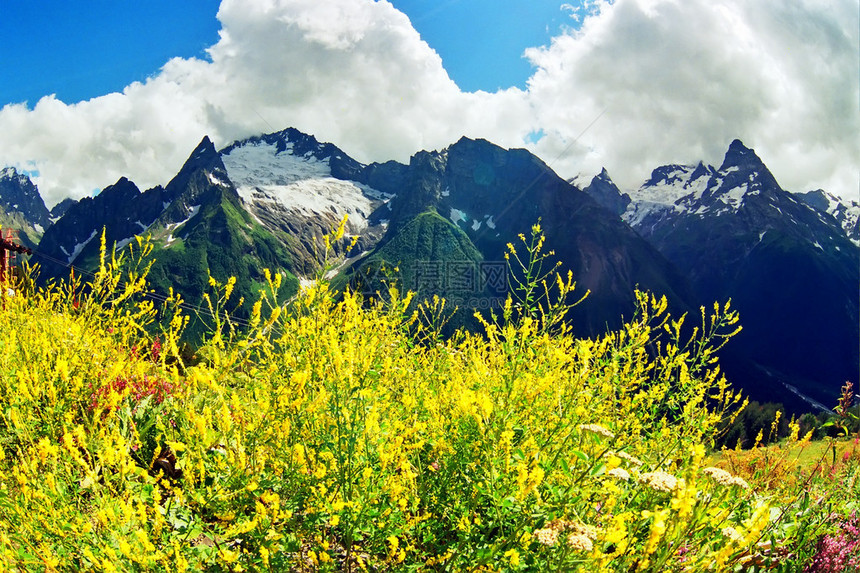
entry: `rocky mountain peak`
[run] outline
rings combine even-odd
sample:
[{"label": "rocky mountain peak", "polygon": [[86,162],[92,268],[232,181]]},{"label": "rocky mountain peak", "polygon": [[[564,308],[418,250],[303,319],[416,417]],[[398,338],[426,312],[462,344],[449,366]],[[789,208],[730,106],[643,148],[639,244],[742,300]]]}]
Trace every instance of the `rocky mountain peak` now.
[{"label": "rocky mountain peak", "polygon": [[793,194],[799,199],[818,212],[833,217],[843,229],[850,240],[856,245],[860,246],[860,203],[838,197],[821,189]]},{"label": "rocky mountain peak", "polygon": [[409,174],[404,192],[398,193],[391,202],[392,218],[397,221],[406,222],[413,217],[435,206],[446,192],[445,175],[447,164],[447,157],[445,153],[421,151],[411,157],[409,167]]},{"label": "rocky mountain peak", "polygon": [[723,195],[727,192],[735,196],[741,197],[752,192],[772,197],[788,195],[779,185],[775,178],[760,158],[752,149],[745,146],[739,139],[735,139],[730,145],[723,162],[718,171],[714,182],[715,186],[709,186],[709,194],[713,193],[714,197]]},{"label": "rocky mountain peak", "polygon": [[708,177],[714,174],[714,168],[709,165],[705,165],[704,162],[700,161],[691,174],[688,181],[685,185],[689,187],[691,182],[695,181],[701,177],[708,176]]},{"label": "rocky mountain peak", "polygon": [[44,229],[51,225],[50,214],[37,188],[26,174],[21,174],[13,167],[6,167],[0,173],[0,206],[7,214],[18,213],[31,225],[38,225]]},{"label": "rocky mountain peak", "polygon": [[624,213],[631,200],[629,193],[623,193],[612,180],[606,168],[604,166],[600,173],[592,178],[591,182],[581,190],[588,194],[600,204],[614,214],[619,216]]},{"label": "rocky mountain peak", "polygon": [[200,143],[197,145],[183,166],[179,173],[200,168],[210,168],[219,166],[224,167],[220,160],[220,157],[212,141],[208,136],[204,136]]},{"label": "rocky mountain peak", "polygon": [[[253,147],[270,146],[273,150],[274,156],[286,154],[309,161],[315,161],[326,166],[330,176],[343,180],[360,180],[365,166],[350,157],[334,144],[320,142],[312,135],[306,134],[294,128],[290,127],[281,131],[262,135],[235,142],[220,151],[222,158],[230,156],[242,148],[249,146]],[[240,187],[240,182],[234,182]]]},{"label": "rocky mountain peak", "polygon": [[661,185],[672,185],[680,181],[685,180],[689,174],[689,167],[682,165],[672,164],[662,166],[658,167],[653,170],[649,179],[643,185],[643,187],[651,187]]},{"label": "rocky mountain peak", "polygon": [[69,198],[65,198],[55,205],[50,211],[50,217],[51,221],[55,221],[62,217],[69,208],[77,202],[73,199]]},{"label": "rocky mountain peak", "polygon": [[725,171],[733,167],[746,171],[757,171],[761,169],[767,169],[762,161],[758,156],[753,149],[746,147],[740,139],[736,139],[731,142],[722,163],[718,171]]},{"label": "rocky mountain peak", "polygon": [[197,197],[213,186],[221,187],[236,192],[234,187],[227,176],[227,170],[222,160],[221,156],[208,136],[204,136],[200,143],[195,148],[178,173],[167,185],[164,189],[162,198],[164,203],[172,203],[181,195],[186,196],[186,200],[192,204],[197,201]]}]

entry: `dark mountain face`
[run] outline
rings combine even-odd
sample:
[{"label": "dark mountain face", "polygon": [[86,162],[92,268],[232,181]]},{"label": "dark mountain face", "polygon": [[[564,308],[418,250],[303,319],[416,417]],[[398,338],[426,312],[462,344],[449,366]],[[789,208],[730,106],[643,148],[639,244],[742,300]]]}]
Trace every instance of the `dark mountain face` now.
[{"label": "dark mountain face", "polygon": [[14,167],[0,170],[0,207],[8,213],[13,212],[21,213],[32,224],[38,225],[45,229],[51,225],[49,212],[37,188],[26,175],[18,174]]},{"label": "dark mountain face", "polygon": [[[205,178],[208,172],[217,172],[219,165],[223,176],[223,166],[209,139],[205,138],[197,148],[177,175],[166,188],[156,187],[142,193],[134,183],[123,177],[113,185],[107,187],[94,197],[82,199],[67,206],[63,214],[45,235],[40,243],[37,255],[42,258],[43,274],[46,278],[61,276],[68,273],[68,266],[73,264],[85,268],[90,266],[98,253],[101,232],[104,227],[107,246],[118,244],[120,248],[126,244],[136,235],[143,235],[160,218],[168,222],[180,221],[188,209],[184,205],[193,205],[198,196],[212,184]],[[185,201],[175,205],[176,199],[184,195]]]},{"label": "dark mountain face", "polygon": [[[591,291],[590,297],[575,309],[574,324],[582,333],[593,333],[618,324],[623,316],[632,316],[634,285],[668,296],[677,309],[687,310],[690,292],[682,276],[653,248],[627,226],[585,194],[559,177],[534,155],[524,150],[505,150],[486,141],[464,138],[441,152],[420,152],[414,156],[405,170],[398,170],[403,184],[391,202],[391,220],[387,231],[369,260],[384,259],[391,266],[402,265],[409,254],[391,247],[418,219],[425,228],[428,223],[427,213],[432,213],[437,227],[443,222],[454,225],[468,241],[480,258],[469,256],[459,262],[463,254],[462,239],[447,241],[452,247],[432,254],[439,259],[421,260],[422,267],[437,265],[436,273],[448,273],[459,265],[478,264],[473,275],[480,278],[481,265],[488,269],[494,264],[504,267],[506,245],[521,233],[528,234],[533,224],[541,221],[548,247],[554,250],[564,269],[570,269],[577,280],[580,294]],[[406,277],[407,288],[417,286],[419,277]],[[473,294],[483,298],[487,293],[478,288]],[[436,294],[436,290],[428,289],[426,294]],[[433,236],[440,236],[438,227]]]},{"label": "dark mountain face", "polygon": [[76,262],[83,251],[92,244],[97,253],[102,226],[106,226],[106,238],[111,242],[143,232],[146,227],[145,223],[138,224],[139,218],[136,202],[141,193],[135,184],[125,178],[121,178],[113,185],[106,188],[95,197],[83,199],[69,206],[65,213],[43,236],[36,254],[36,259],[42,267],[41,275],[43,279],[61,276],[68,273],[68,266]]},{"label": "dark mountain face", "polygon": [[[689,277],[702,305],[731,298],[745,329],[730,346],[734,361],[754,364],[746,370],[764,373],[762,385],[772,392],[774,379],[791,385],[824,404],[832,404],[844,380],[857,380],[860,314],[858,310],[858,285],[860,281],[860,253],[833,217],[817,211],[782,189],[756,153],[737,140],[732,143],[720,168],[675,166],[659,167],[637,192],[623,217],[644,237]],[[779,398],[772,395],[756,397],[773,400]]]},{"label": "dark mountain face", "polygon": [[64,215],[67,210],[77,202],[70,198],[65,198],[54,206],[50,211],[50,220],[53,222],[57,220]]},{"label": "dark mountain face", "polygon": [[611,179],[606,169],[603,168],[600,174],[594,177],[582,190],[590,196],[599,204],[614,214],[619,216],[622,215],[631,201],[629,194],[620,192],[620,190]]}]

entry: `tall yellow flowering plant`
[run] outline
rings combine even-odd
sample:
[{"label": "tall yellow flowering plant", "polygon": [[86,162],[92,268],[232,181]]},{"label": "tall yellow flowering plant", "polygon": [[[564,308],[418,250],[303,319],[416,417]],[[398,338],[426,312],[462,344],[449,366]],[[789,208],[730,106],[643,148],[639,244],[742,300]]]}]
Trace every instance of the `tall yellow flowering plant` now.
[{"label": "tall yellow flowering plant", "polygon": [[[232,282],[213,279],[205,312],[215,327],[193,357],[179,351],[186,306],[176,295],[157,308],[145,286],[146,268],[133,260],[105,259],[97,276],[81,289],[60,285],[3,300],[0,349],[0,563],[7,570],[129,571],[162,568],[219,571],[721,571],[791,563],[776,547],[798,548],[809,540],[805,527],[816,523],[815,506],[796,496],[773,495],[731,472],[708,465],[706,455],[719,425],[743,404],[716,368],[714,352],[738,327],[730,305],[715,305],[694,329],[667,315],[665,299],[638,292],[638,314],[618,330],[593,339],[575,339],[562,320],[570,308],[573,279],[541,271],[543,241],[538,227],[509,253],[521,284],[496,316],[482,316],[484,331],[441,339],[434,324],[393,284],[377,302],[330,290],[324,271],[285,305],[278,304],[279,275],[267,272],[267,287],[242,326],[230,317]],[[441,317],[439,301],[424,314]]]}]

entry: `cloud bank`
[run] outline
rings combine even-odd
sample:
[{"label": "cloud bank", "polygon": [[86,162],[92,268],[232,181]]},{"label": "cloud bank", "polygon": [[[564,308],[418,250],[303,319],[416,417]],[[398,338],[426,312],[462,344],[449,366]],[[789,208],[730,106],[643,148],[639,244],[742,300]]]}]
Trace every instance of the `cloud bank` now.
[{"label": "cloud bank", "polygon": [[851,0],[754,0],[622,0],[594,3],[595,9],[574,14],[584,19],[546,45],[526,52],[535,69],[524,90],[513,88],[493,93],[463,91],[449,78],[437,53],[421,39],[405,15],[383,0],[222,0],[218,16],[221,23],[220,41],[209,49],[209,60],[175,58],[145,82],[131,84],[122,91],[71,105],[46,96],[31,109],[19,103],[0,108],[0,163],[39,172],[36,180],[48,203],[89,194],[126,175],[142,187],[166,183],[206,133],[221,147],[239,138],[292,126],[332,142],[360,161],[407,160],[416,150],[443,148],[463,136],[486,138],[506,147],[529,147],[563,176],[597,172],[604,165],[622,187],[637,187],[658,164],[704,161],[719,164],[730,141],[737,137],[756,150],[786,189],[800,191],[820,187],[856,200],[860,183],[860,89],[858,79],[858,5]]}]

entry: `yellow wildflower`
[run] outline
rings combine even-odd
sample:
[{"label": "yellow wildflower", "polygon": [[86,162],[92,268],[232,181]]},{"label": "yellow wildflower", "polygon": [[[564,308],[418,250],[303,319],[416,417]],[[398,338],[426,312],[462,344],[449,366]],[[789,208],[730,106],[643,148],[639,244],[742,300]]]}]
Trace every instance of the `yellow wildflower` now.
[{"label": "yellow wildflower", "polygon": [[518,567],[520,564],[520,557],[519,553],[517,549],[512,548],[508,550],[504,553],[504,557],[508,559],[509,563],[512,567]]}]

